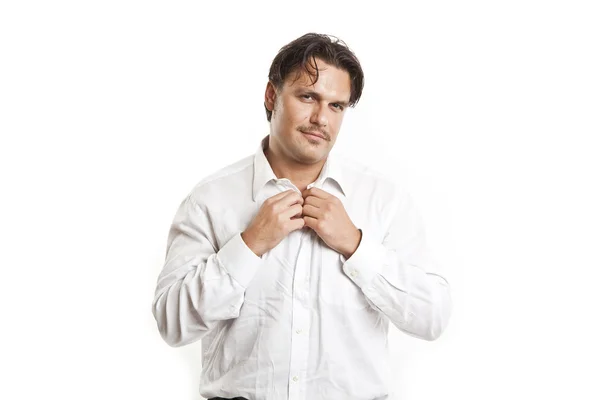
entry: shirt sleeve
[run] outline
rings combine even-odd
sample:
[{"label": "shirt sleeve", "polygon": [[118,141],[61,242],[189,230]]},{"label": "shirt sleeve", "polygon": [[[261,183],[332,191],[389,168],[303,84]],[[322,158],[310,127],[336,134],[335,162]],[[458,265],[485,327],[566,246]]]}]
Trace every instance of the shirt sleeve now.
[{"label": "shirt sleeve", "polygon": [[442,275],[440,267],[433,261],[427,248],[422,221],[409,194],[398,189],[394,196],[387,230],[382,243],[378,242],[370,232],[362,229],[362,238],[356,251],[347,259],[342,255],[343,271],[354,283],[360,287],[372,307],[385,314],[398,329],[412,336],[427,340],[436,340],[446,328],[452,309],[449,284]]},{"label": "shirt sleeve", "polygon": [[206,209],[198,203],[189,195],[181,204],[175,216],[169,232],[165,263],[158,278],[152,307],[152,311],[162,337],[170,346],[177,347],[192,343],[203,337],[220,321],[237,318],[244,299],[245,290],[264,260],[249,249],[243,240],[240,232],[235,235],[218,250],[215,245],[215,237],[212,225]]}]

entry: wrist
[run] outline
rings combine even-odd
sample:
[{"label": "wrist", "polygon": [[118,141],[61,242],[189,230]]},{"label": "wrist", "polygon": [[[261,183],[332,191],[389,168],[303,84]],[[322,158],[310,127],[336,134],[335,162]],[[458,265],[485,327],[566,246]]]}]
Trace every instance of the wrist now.
[{"label": "wrist", "polygon": [[353,255],[358,248],[362,239],[362,231],[361,229],[357,229],[350,245],[347,251],[342,253],[345,258],[348,259]]},{"label": "wrist", "polygon": [[263,257],[262,256],[265,252],[260,248],[252,238],[252,235],[245,231],[244,230],[241,234],[241,238],[245,243],[248,248],[259,257]]}]

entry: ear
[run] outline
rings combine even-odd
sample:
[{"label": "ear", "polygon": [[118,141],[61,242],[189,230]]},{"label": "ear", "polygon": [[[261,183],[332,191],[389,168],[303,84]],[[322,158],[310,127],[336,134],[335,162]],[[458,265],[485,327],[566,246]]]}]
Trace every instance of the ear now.
[{"label": "ear", "polygon": [[273,111],[276,99],[276,94],[277,96],[276,90],[273,84],[269,81],[267,84],[265,91],[265,106],[269,111]]}]

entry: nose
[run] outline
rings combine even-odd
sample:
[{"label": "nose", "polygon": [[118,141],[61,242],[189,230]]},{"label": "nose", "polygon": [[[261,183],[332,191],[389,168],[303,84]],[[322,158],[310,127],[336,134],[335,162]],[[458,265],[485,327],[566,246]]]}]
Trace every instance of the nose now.
[{"label": "nose", "polygon": [[315,125],[317,125],[321,127],[323,127],[327,126],[327,108],[323,106],[323,105],[319,103],[315,103],[312,114],[311,115],[310,122]]}]

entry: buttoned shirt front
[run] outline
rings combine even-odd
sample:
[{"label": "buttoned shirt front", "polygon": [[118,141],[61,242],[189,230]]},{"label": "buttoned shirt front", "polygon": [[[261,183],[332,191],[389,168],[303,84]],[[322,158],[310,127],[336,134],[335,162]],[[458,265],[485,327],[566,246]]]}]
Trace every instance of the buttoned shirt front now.
[{"label": "buttoned shirt front", "polygon": [[407,334],[427,340],[436,339],[446,327],[451,309],[449,285],[428,253],[421,221],[408,193],[387,177],[332,151],[329,155],[318,177],[308,188],[315,186],[339,198],[351,220],[362,232],[361,244],[348,259],[326,245],[313,230],[307,227],[293,231],[271,250],[259,257],[245,243],[240,234],[249,226],[266,199],[289,189],[299,191],[289,179],[276,177],[264,153],[268,140],[267,135],[262,140],[255,153],[208,176],[195,186],[179,207],[169,233],[165,263],[158,279],[152,310],[162,337],[170,346],[182,346],[202,339],[202,372],[199,393],[205,397],[244,397],[249,399],[340,400],[390,399],[391,387],[387,336],[390,323]]}]

